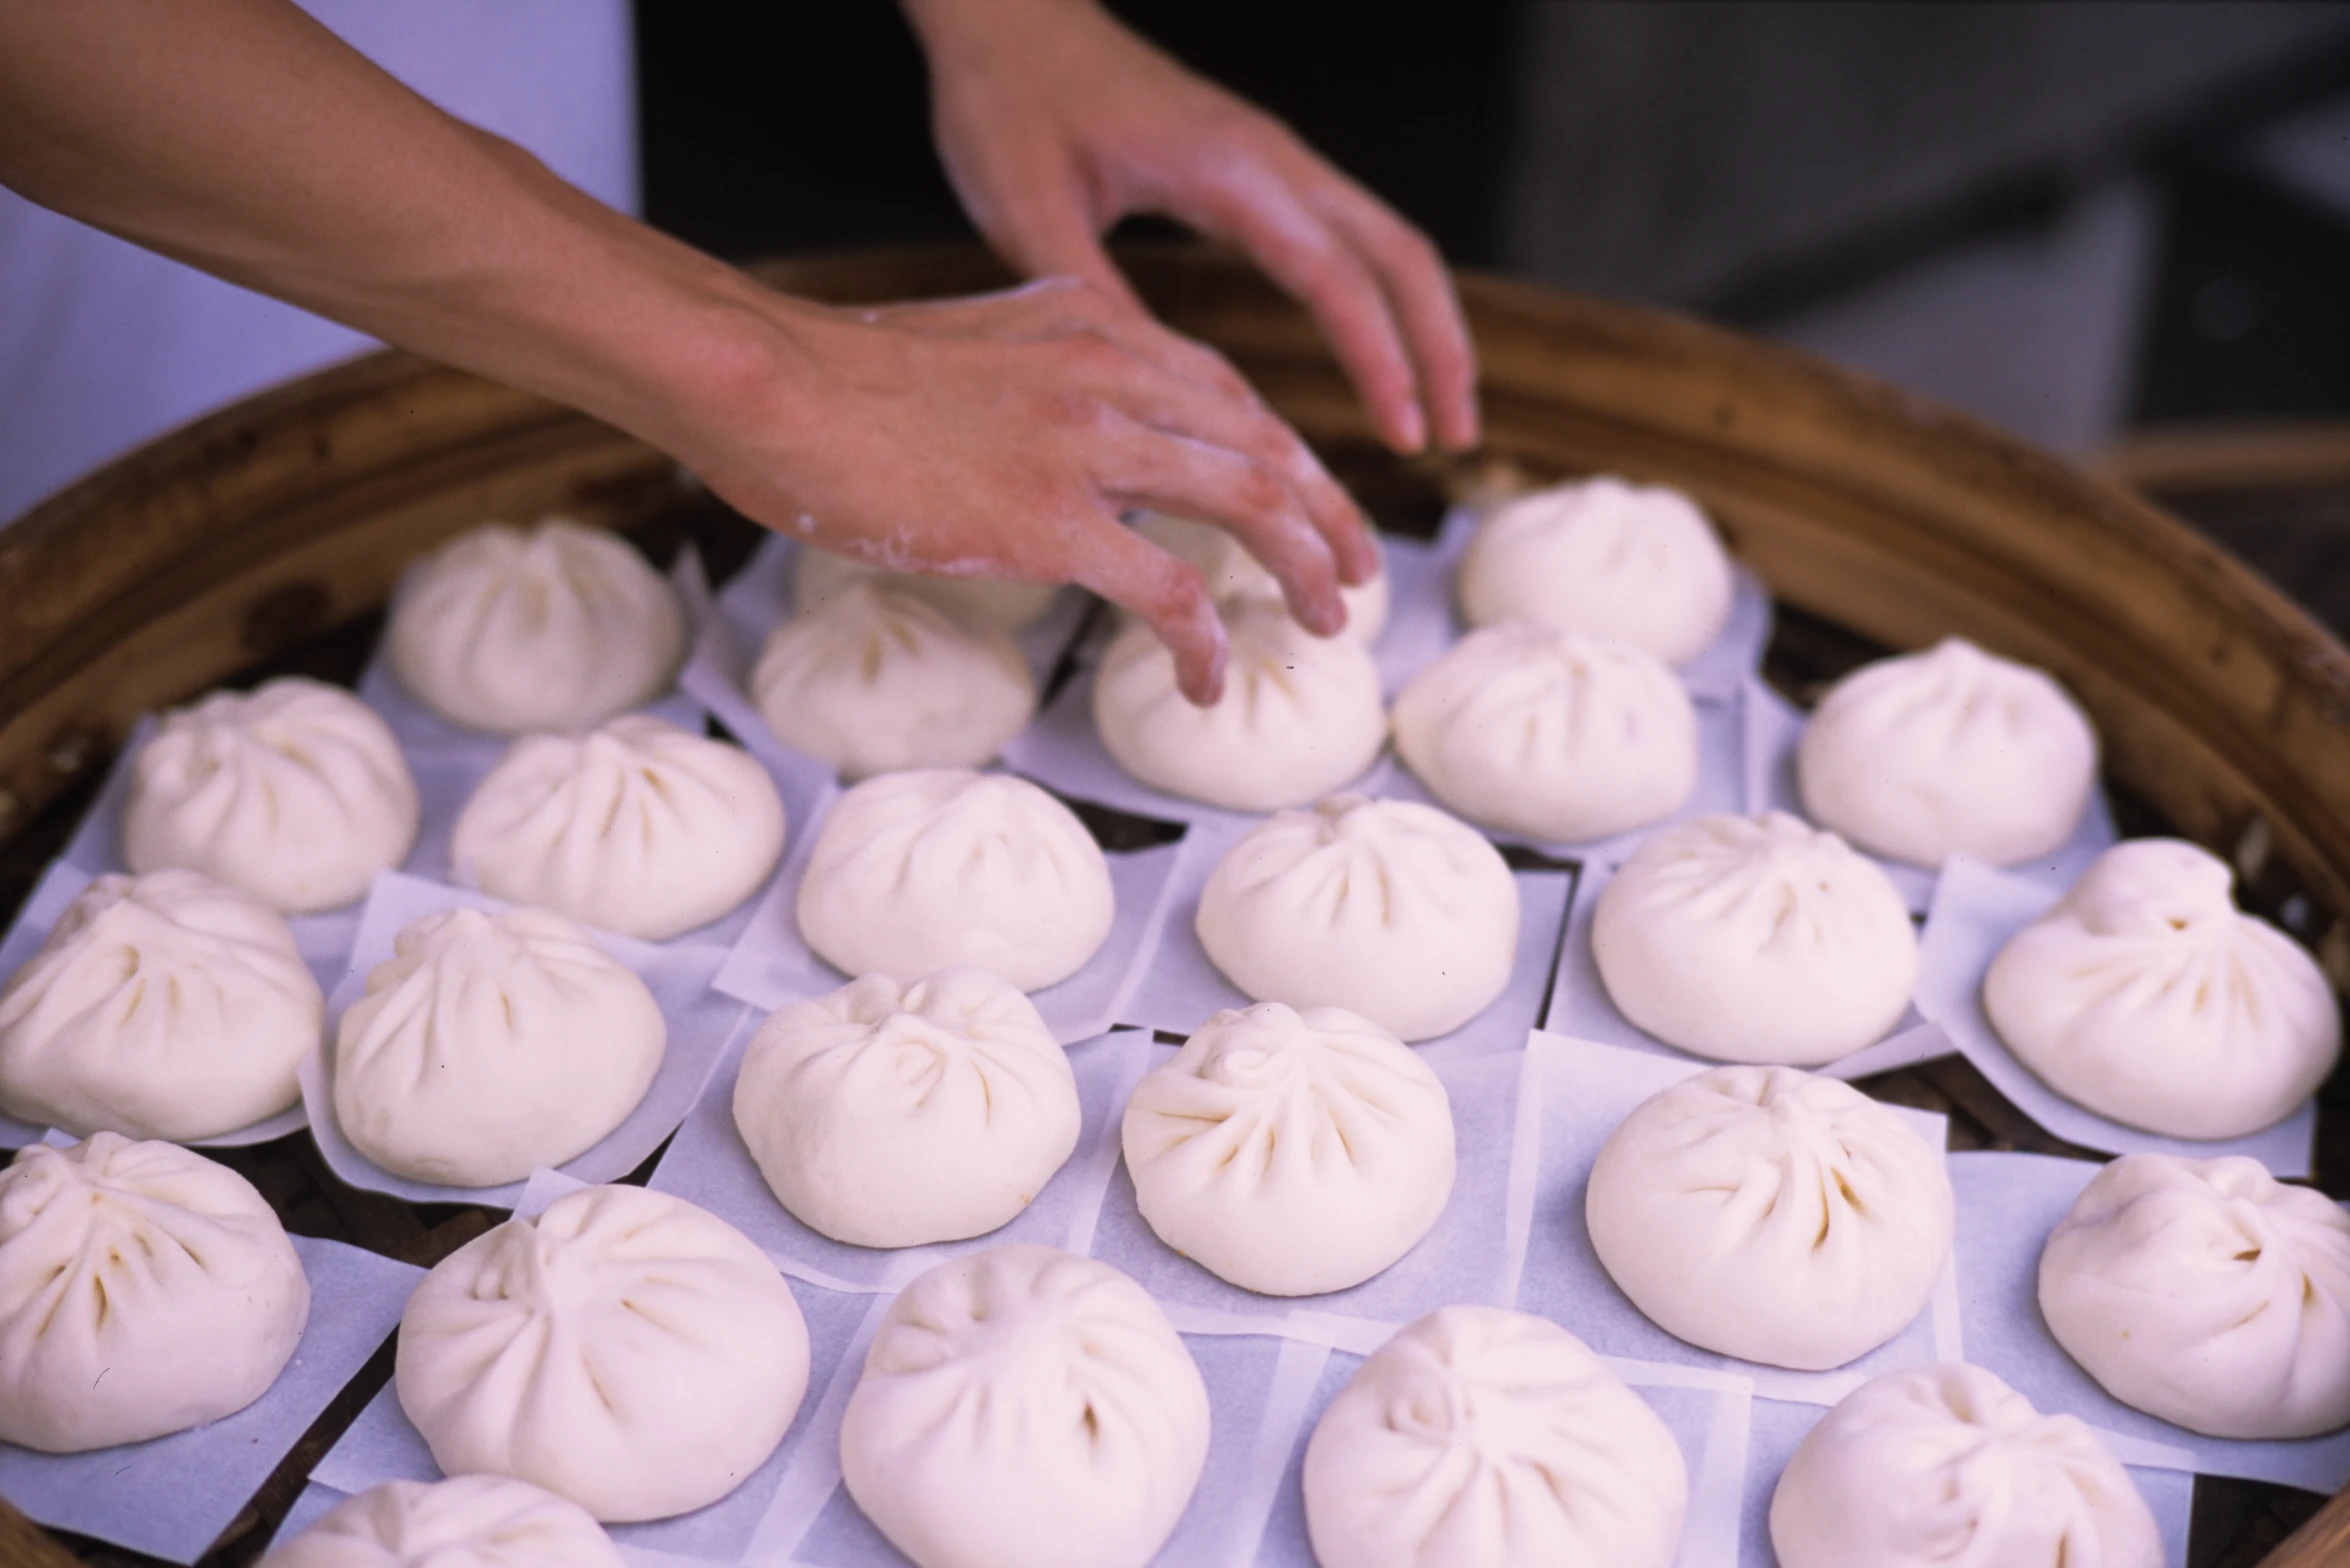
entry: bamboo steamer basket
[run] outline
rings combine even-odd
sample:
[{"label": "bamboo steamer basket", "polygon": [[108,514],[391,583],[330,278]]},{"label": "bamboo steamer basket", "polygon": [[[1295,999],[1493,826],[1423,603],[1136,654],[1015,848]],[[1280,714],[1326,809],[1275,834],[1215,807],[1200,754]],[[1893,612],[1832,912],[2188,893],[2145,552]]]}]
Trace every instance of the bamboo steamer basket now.
[{"label": "bamboo steamer basket", "polygon": [[[1479,276],[1461,284],[1481,356],[1486,448],[1468,463],[1389,460],[1310,322],[1235,257],[1185,246],[1127,252],[1129,274],[1166,321],[1220,348],[1378,511],[1434,507],[1505,474],[1537,480],[1602,469],[1679,485],[1702,502],[1782,606],[1886,648],[1913,649],[1953,632],[2052,670],[2081,698],[2101,731],[2108,780],[2167,826],[2233,858],[2248,879],[2295,899],[2337,990],[2350,980],[2350,654],[2280,593],[2149,503],[1961,416],[1794,352],[1677,317]],[[53,498],[0,534],[0,860],[52,851],[63,817],[142,712],[181,701],[264,660],[279,659],[379,610],[406,561],[481,520],[566,512],[602,526],[638,526],[689,495],[670,460],[586,416],[405,354],[386,352],[277,388],[165,437]],[[967,292],[1007,281],[979,252],[957,248],[783,262],[762,269],[779,288],[846,303]],[[2265,1558],[2295,1568],[2350,1556],[2350,1491]],[[12,1515],[0,1518],[0,1557],[64,1555]],[[2350,1161],[2350,1133],[2321,1116],[2321,1173]],[[416,1252],[441,1234],[415,1221]]]}]

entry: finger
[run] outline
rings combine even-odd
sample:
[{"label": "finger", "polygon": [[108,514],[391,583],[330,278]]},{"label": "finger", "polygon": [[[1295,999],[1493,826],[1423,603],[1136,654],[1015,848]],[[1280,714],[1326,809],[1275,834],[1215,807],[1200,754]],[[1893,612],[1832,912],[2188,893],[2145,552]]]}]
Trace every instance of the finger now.
[{"label": "finger", "polygon": [[1374,197],[1349,182],[1331,212],[1332,222],[1368,260],[1377,276],[1415,364],[1422,405],[1441,447],[1462,452],[1476,446],[1480,433],[1474,348],[1450,273],[1433,243]]},{"label": "finger", "polygon": [[1187,699],[1200,706],[1211,706],[1221,698],[1229,645],[1198,571],[1126,528],[1104,518],[1096,518],[1080,531],[1073,580],[1141,618],[1174,655],[1179,688]]}]

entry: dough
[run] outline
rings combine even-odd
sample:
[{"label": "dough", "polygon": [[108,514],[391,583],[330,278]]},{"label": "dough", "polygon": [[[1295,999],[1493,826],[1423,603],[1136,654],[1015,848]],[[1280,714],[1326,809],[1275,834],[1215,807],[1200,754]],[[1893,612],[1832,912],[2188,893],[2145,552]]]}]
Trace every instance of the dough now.
[{"label": "dough", "polygon": [[1625,1119],[1603,1147],[1589,1180],[1584,1213],[1595,1252],[1617,1285],[1659,1327],[1699,1347],[1757,1362],[1805,1371],[1842,1366],[1895,1336],[1924,1309],[1951,1250],[1955,1204],[1941,1156],[1891,1110],[1841,1082],[1781,1067],[1728,1066],[1707,1070],[1650,1098]]},{"label": "dough", "polygon": [[842,1418],[841,1471],[851,1496],[884,1536],[920,1568],[1143,1568],[1170,1534],[1198,1484],[1209,1441],[1209,1402],[1198,1368],[1163,1313],[1138,1284],[1105,1264],[1038,1246],[1003,1246],[957,1258],[918,1276],[886,1311]]},{"label": "dough", "polygon": [[351,904],[365,894],[376,872],[402,863],[413,843],[419,822],[418,792],[395,738],[385,722],[349,691],[300,677],[282,677],[247,693],[222,691],[167,714],[134,760],[122,832],[122,850],[132,872],[145,873],[175,867],[196,870],[242,889],[285,913],[312,913]]},{"label": "dough", "polygon": [[383,1483],[334,1507],[292,1542],[273,1548],[262,1560],[262,1568],[622,1568],[623,1558],[601,1527],[579,1506],[524,1481],[493,1475],[469,1475],[433,1483],[399,1480]]},{"label": "dough", "polygon": [[1677,812],[1695,789],[1698,764],[1696,717],[1689,698],[1670,668],[1632,645],[1571,635],[1531,622],[1511,622],[1475,630],[1407,685],[1394,705],[1393,722],[1397,754],[1447,807],[1484,826],[1549,842],[1585,842],[1653,823]]},{"label": "dough", "polygon": [[296,1065],[321,1039],[324,1000],[282,916],[255,898],[190,870],[164,870],[141,877],[102,875],[68,905],[43,947],[0,991],[0,1110],[32,1125],[58,1127],[82,1137],[104,1129],[134,1137],[188,1141],[236,1131],[284,1111],[299,1100]]},{"label": "dough", "polygon": [[1497,509],[1475,532],[1459,565],[1456,587],[1462,613],[1472,626],[1531,620],[1572,633],[1631,642],[1671,666],[1686,663],[1719,636],[1731,613],[1734,584],[1729,559],[1703,512],[1685,495],[1668,487],[1643,485],[1604,475],[1520,496]]},{"label": "dough", "polygon": [[1669,1568],[1675,1558],[1687,1503],[1686,1470],[1678,1445],[1657,1415],[1577,1338],[1541,1317],[1489,1307],[1451,1305],[1405,1327],[1364,1362],[1328,1407],[1309,1440],[1303,1464],[1304,1504],[1313,1553],[1321,1568]]},{"label": "dough", "polygon": [[[1133,518],[1134,531],[1198,570],[1213,601],[1222,607],[1244,600],[1286,605],[1280,583],[1232,533],[1214,524],[1145,510]],[[1343,634],[1367,645],[1373,643],[1384,629],[1389,614],[1391,587],[1383,562],[1378,573],[1364,584],[1340,587],[1340,596],[1348,614]]]},{"label": "dough", "polygon": [[336,1120],[351,1143],[377,1165],[400,1176],[457,1187],[485,1187],[525,1180],[536,1166],[555,1167],[587,1150],[623,1122],[643,1098],[663,1059],[668,1029],[653,995],[638,976],[599,947],[585,930],[561,915],[525,907],[495,916],[460,907],[427,916],[397,934],[394,957],[368,974],[365,994],[342,1014],[334,1056],[333,1106]]},{"label": "dough", "polygon": [[847,975],[921,975],[958,965],[986,968],[1026,992],[1040,991],[1075,974],[1105,942],[1114,920],[1114,893],[1104,854],[1072,811],[1036,785],[1008,775],[939,770],[885,775],[857,785],[840,797],[824,820],[800,888],[796,910],[803,937],[813,951]]},{"label": "dough", "polygon": [[299,1258],[275,1214],[248,1181],[225,1167],[175,1145],[100,1132],[71,1148],[29,1145],[0,1176],[0,1440],[49,1453],[72,1453],[137,1442],[197,1426],[242,1410],[269,1390],[296,1348],[307,1322],[311,1293]]},{"label": "dough", "polygon": [[2252,1440],[2304,1438],[2350,1425],[2350,1216],[2321,1192],[2276,1182],[2257,1161],[2239,1156],[2198,1162],[2157,1154],[2131,1154],[2101,1169],[2047,1240],[2038,1271],[2038,1303],[2056,1341],[2116,1399],[2160,1418],[2211,1436]]},{"label": "dough", "polygon": [[2069,1415],[2041,1415],[2022,1397],[1981,1367],[1953,1364],[1897,1370],[1870,1381],[1843,1399],[1811,1430],[1781,1475],[1769,1511],[1770,1538],[1782,1568],[2157,1568],[2166,1560],[2153,1516],[2125,1471],[2086,1424]]},{"label": "dough", "polygon": [[509,1474],[555,1491],[604,1521],[645,1520],[687,1512],[723,1498],[767,1459],[792,1423],[807,1385],[810,1350],[803,1317],[783,1277],[753,1244],[727,1223],[683,1200],[634,1186],[595,1186],[568,1193],[535,1218],[513,1218],[464,1246],[429,1272],[408,1301],[397,1335],[395,1385],[401,1406],[446,1474]]},{"label": "dough", "polygon": [[982,577],[945,577],[894,571],[802,544],[794,566],[794,602],[798,614],[809,615],[851,584],[868,581],[920,597],[973,623],[1014,633],[1039,622],[1053,602],[1056,585]]},{"label": "dough", "polygon": [[1518,890],[1506,864],[1489,842],[1440,810],[1412,803],[1337,794],[1305,810],[1283,811],[1249,833],[1216,865],[1201,894],[1195,928],[1207,956],[1234,985],[1252,998],[1300,1007],[1343,1006],[1408,1042],[1451,1033],[1483,1010],[1505,989],[1513,965],[1519,918]]},{"label": "dough", "polygon": [[1449,1198],[1455,1174],[1454,1130],[1446,1091],[1434,1072],[1389,1032],[1342,1008],[1266,1004],[1218,1013],[1171,1059],[1141,1078],[1122,1118],[1122,1149],[1143,1217],[1167,1245],[1237,1286],[1271,1296],[1299,1296],[1344,1289],[1377,1275],[1409,1252],[1434,1227]]},{"label": "dough", "polygon": [[1126,772],[1153,788],[1235,811],[1265,811],[1303,804],[1358,777],[1376,760],[1386,740],[1387,724],[1377,667],[1363,644],[1345,637],[1315,638],[1278,606],[1242,599],[1223,607],[1230,649],[1224,694],[1213,708],[1196,707],[1178,690],[1173,656],[1146,624],[1131,622],[1111,641],[1096,674],[1091,707],[1103,745]]},{"label": "dough", "polygon": [[982,1235],[1014,1220],[1074,1152],[1082,1120],[1078,1092],[1066,1055],[1023,992],[984,969],[946,969],[905,986],[885,975],[867,975],[823,998],[789,1004],[770,1015],[747,1047],[733,1100],[735,1122],[770,1188],[793,1216],[831,1239],[867,1247],[905,1247]]},{"label": "dough", "polygon": [[838,767],[852,780],[896,769],[984,765],[1034,714],[1036,691],[1030,667],[1008,633],[983,623],[968,624],[923,598],[865,580],[844,585],[818,608],[775,627],[749,680],[757,708],[778,741]]},{"label": "dough", "polygon": [[457,820],[451,849],[457,880],[509,901],[543,906],[605,930],[660,941],[706,924],[735,909],[762,886],[782,853],[786,823],[782,799],[764,768],[738,747],[702,737],[650,716],[625,716],[583,736],[533,735],[519,739],[476,789]]},{"label": "dough", "polygon": [[392,666],[409,691],[442,716],[458,724],[496,733],[585,730],[651,701],[669,686],[687,649],[685,619],[674,589],[623,538],[551,516],[529,531],[494,522],[460,535],[408,568],[394,599],[386,635]]},{"label": "dough", "polygon": [[2035,668],[1988,654],[1954,636],[1928,650],[1867,665],[1834,684],[1818,703],[1797,744],[1797,780],[1807,814],[1864,850],[1931,868],[1957,853],[1996,865],[2011,865],[2049,855],[2069,841],[2091,796],[2098,765],[2097,737],[2086,715],[2054,679]]},{"label": "dough", "polygon": [[1905,903],[1882,870],[1837,839],[1782,812],[1763,816],[1709,815],[1659,832],[1644,841],[1599,895],[1591,928],[1594,958],[1609,996],[1628,1019],[1657,1038],[1688,1052],[1720,1060],[1810,1066],[1830,1062],[1880,1040],[1905,1013],[1918,977],[1919,945]]},{"label": "dough", "polygon": [[2015,1055],[2058,1092],[2102,1115],[2176,1139],[2227,1139],[2252,1133],[2286,1118],[2317,1090],[2341,1053],[2341,1021],[2336,998],[2313,957],[2267,921],[2238,912],[2231,899],[2232,873],[2225,862],[2188,842],[2152,838],[2125,842],[2103,853],[2055,907],[2011,938],[1994,958],[1983,985],[1983,1004],[1991,1022]]}]

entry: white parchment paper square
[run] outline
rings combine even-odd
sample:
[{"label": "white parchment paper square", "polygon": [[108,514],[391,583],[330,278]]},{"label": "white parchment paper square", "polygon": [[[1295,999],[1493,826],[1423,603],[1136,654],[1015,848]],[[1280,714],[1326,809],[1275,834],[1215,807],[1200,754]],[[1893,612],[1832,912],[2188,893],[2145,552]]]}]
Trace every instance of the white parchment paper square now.
[{"label": "white parchment paper square", "polygon": [[[644,1161],[692,1109],[729,1043],[749,1024],[749,1011],[741,1002],[712,990],[710,983],[724,957],[724,949],[672,944],[657,946],[599,931],[594,938],[603,949],[645,981],[669,1027],[664,1059],[642,1101],[615,1129],[561,1167],[564,1174],[586,1183],[616,1180]],[[302,1065],[301,1081],[314,1137],[330,1169],[351,1185],[417,1202],[468,1202],[513,1209],[525,1188],[521,1181],[485,1188],[447,1187],[403,1177],[384,1170],[347,1142],[333,1113],[333,1049],[325,1044]],[[511,907],[480,894],[393,873],[378,876],[366,905],[355,948],[355,971],[328,1000],[327,1041],[334,1041],[343,1013],[365,994],[365,975],[392,957],[397,933],[427,915],[458,907],[497,913]]]},{"label": "white parchment paper square", "polygon": [[306,1483],[274,1533],[265,1552],[289,1543],[305,1533],[327,1513],[348,1499],[348,1495],[336,1489],[311,1481]]},{"label": "white parchment paper square", "polygon": [[[1835,1371],[1808,1372],[1761,1365],[1698,1348],[1673,1336],[1647,1319],[1614,1283],[1594,1252],[1583,1215],[1589,1173],[1600,1149],[1628,1113],[1660,1091],[1705,1069],[1706,1064],[1539,1032],[1527,1042],[1509,1204],[1516,1307],[1556,1320],[1603,1355],[1734,1373],[1751,1379],[1758,1396],[1830,1405],[1869,1378],[1894,1368],[1957,1359],[1961,1355],[1959,1297],[1952,1267],[1946,1267],[1926,1310],[1890,1340]],[[1888,1106],[1940,1152],[1948,1136],[1945,1118],[1900,1106]]]},{"label": "white parchment paper square", "polygon": [[1985,1014],[1981,1000],[1982,981],[1994,956],[2009,938],[2056,903],[2064,889],[1957,857],[1944,869],[1923,934],[1917,1003],[1998,1090],[2048,1132],[2077,1145],[2110,1153],[2159,1152],[2199,1160],[2239,1154],[2259,1160],[2277,1176],[2305,1176],[2310,1170],[2317,1112],[2311,1100],[2271,1128],[2232,1140],[2190,1141],[2151,1134],[2099,1115],[2054,1092],[2007,1048]]},{"label": "white parchment paper square", "polygon": [[182,1564],[195,1562],[232,1522],[312,1424],[390,1335],[421,1270],[337,1242],[295,1236],[295,1247],[313,1292],[308,1324],[294,1355],[271,1389],[246,1409],[204,1426],[141,1443],[74,1455],[48,1455],[0,1443],[0,1494],[35,1521]]}]

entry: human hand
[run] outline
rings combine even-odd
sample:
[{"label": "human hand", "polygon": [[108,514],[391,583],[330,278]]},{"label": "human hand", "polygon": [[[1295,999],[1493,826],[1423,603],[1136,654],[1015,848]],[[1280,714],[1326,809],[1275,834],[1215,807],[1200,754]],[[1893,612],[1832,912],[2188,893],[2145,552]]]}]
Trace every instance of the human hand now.
[{"label": "human hand", "polygon": [[1449,450],[1472,448],[1479,437],[1473,348],[1441,257],[1426,237],[1304,145],[1280,122],[1183,68],[1083,0],[904,0],[930,62],[934,132],[945,169],[972,220],[1007,263],[1028,274],[1081,276],[1112,298],[1140,307],[1099,239],[1123,215],[1154,212],[1240,246],[1284,289],[1310,309],[1361,395],[1382,438],[1399,451],[1419,451],[1430,437]]}]

